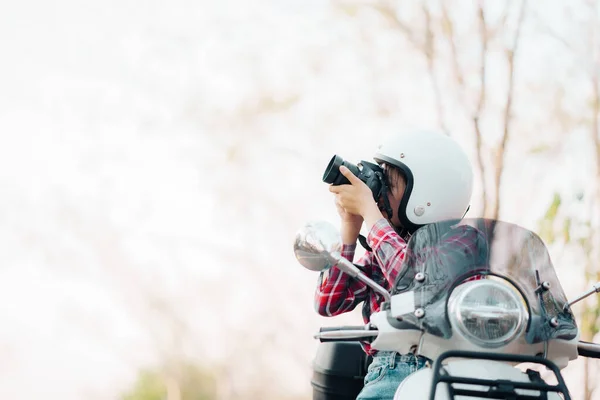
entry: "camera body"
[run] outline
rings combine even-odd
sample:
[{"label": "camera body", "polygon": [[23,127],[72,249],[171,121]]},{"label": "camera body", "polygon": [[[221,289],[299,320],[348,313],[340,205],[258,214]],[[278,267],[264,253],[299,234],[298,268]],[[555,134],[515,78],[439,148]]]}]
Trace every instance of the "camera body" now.
[{"label": "camera body", "polygon": [[323,175],[322,181],[334,185],[350,184],[349,180],[339,171],[339,167],[343,165],[348,168],[351,172],[367,185],[373,194],[373,198],[377,202],[381,196],[385,183],[383,170],[379,165],[362,160],[357,166],[347,161],[343,160],[343,158],[335,154],[330,161]]}]

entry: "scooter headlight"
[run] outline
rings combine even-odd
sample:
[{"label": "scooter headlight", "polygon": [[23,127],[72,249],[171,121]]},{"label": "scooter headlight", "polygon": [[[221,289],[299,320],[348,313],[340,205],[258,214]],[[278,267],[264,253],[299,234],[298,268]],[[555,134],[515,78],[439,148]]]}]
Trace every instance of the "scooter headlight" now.
[{"label": "scooter headlight", "polygon": [[526,325],[528,316],[523,299],[519,292],[507,283],[502,283],[488,278],[481,280],[464,283],[455,288],[450,297],[448,306],[451,325],[458,329],[463,336],[481,347],[492,348],[500,347],[507,344],[519,336]]}]

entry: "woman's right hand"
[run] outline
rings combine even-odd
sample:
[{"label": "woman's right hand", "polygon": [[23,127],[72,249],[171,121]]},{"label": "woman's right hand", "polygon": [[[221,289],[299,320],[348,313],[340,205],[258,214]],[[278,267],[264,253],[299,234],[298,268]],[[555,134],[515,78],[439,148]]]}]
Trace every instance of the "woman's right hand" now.
[{"label": "woman's right hand", "polygon": [[362,226],[363,221],[363,217],[359,215],[348,213],[339,203],[337,194],[335,198],[335,203],[337,211],[341,219],[341,233],[343,244],[354,245],[356,242]]}]

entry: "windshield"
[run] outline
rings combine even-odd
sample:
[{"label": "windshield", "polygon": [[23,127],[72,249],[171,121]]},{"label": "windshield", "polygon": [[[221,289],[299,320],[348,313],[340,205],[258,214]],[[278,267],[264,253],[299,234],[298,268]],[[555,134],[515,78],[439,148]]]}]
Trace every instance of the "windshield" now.
[{"label": "windshield", "polygon": [[[530,313],[526,336],[527,342],[532,343],[558,338],[569,340],[577,336],[577,327],[572,313],[562,308],[568,302],[557,277],[546,247],[543,242],[535,233],[514,224],[486,219],[465,219],[460,221],[448,221],[426,225],[415,232],[409,241],[403,270],[397,280],[392,294],[414,291],[415,308],[422,308],[425,312],[423,318],[416,318],[412,312],[403,316],[404,320],[419,326],[434,335],[449,338],[452,334],[446,311],[448,297],[452,289],[466,278],[497,276],[507,279],[522,293]],[[422,274],[423,279],[414,279],[418,272]],[[542,283],[548,289],[541,289]]]}]

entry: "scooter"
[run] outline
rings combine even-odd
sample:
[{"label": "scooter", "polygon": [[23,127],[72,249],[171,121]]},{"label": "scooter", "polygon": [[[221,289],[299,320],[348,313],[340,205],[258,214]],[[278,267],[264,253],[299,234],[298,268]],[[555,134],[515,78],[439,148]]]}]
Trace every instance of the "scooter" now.
[{"label": "scooter", "polygon": [[[477,218],[446,221],[427,225],[414,232],[407,245],[403,269],[390,292],[363,274],[360,268],[341,256],[341,241],[339,233],[332,225],[322,221],[308,223],[296,235],[294,249],[297,260],[307,269],[321,271],[334,265],[380,294],[384,300],[380,311],[371,315],[369,323],[363,326],[323,328],[314,336],[322,342],[370,342],[373,349],[418,354],[432,360],[431,365],[413,373],[400,383],[394,399],[436,400],[457,399],[508,399],[523,400],[572,398],[560,371],[579,356],[600,358],[600,344],[581,342],[571,305],[600,291],[600,282],[573,301],[568,301],[557,277],[545,244],[535,233],[517,225],[496,220]],[[554,374],[557,384],[549,384],[533,368],[523,371],[520,367],[529,364],[543,365]]]}]

